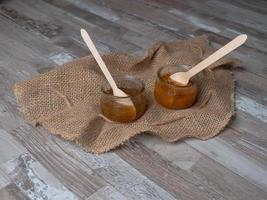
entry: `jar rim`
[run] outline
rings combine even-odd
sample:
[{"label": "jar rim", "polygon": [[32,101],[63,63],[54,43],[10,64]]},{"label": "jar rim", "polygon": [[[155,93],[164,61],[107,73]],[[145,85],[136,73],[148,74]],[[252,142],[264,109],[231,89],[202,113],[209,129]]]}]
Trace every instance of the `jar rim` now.
[{"label": "jar rim", "polygon": [[[141,84],[141,86],[139,90],[138,88],[138,93],[134,95],[132,95],[126,94],[130,96],[122,97],[114,96],[113,94],[107,93],[105,89],[104,88],[104,84],[106,83],[102,84],[101,88],[101,92],[108,96],[115,98],[123,99],[125,98],[134,97],[140,95],[145,90],[145,86],[144,81],[139,78],[135,76],[126,74],[127,75],[117,75],[113,76],[113,77],[116,83],[116,79],[120,78],[131,79],[137,81]],[[105,80],[108,85],[110,84]],[[112,89],[111,86],[110,88]]]}]

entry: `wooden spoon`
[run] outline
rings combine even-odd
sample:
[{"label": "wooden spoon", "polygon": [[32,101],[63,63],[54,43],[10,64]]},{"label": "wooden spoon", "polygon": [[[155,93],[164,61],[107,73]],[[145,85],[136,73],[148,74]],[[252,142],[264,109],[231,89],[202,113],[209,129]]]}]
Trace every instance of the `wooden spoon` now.
[{"label": "wooden spoon", "polygon": [[191,78],[195,75],[203,70],[215,62],[229,53],[243,44],[247,39],[247,35],[245,34],[241,34],[221,48],[202,61],[186,72],[178,72],[171,75],[170,78],[178,83],[183,86],[186,86]]},{"label": "wooden spoon", "polygon": [[86,30],[82,29],[81,30],[80,29],[81,35],[84,41],[91,52],[95,59],[102,71],[107,80],[111,87],[113,91],[113,95],[117,97],[128,97],[130,98],[126,98],[118,100],[118,102],[129,106],[134,106],[133,102],[132,101],[129,96],[123,91],[120,89],[119,89],[114,80],[108,69],[100,55],[97,50],[94,44]]}]

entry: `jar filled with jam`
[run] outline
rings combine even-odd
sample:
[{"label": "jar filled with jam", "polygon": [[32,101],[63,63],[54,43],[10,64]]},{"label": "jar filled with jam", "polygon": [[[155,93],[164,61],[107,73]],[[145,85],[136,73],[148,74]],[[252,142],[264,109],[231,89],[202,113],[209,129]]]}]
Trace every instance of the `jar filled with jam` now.
[{"label": "jar filled with jam", "polygon": [[155,98],[158,103],[163,106],[170,109],[183,109],[187,108],[191,106],[195,103],[197,96],[197,87],[193,80],[189,82],[186,86],[181,85],[175,81],[170,78],[171,75],[177,72],[181,72],[189,70],[188,69],[188,67],[184,65],[179,65],[181,66],[168,66],[160,68],[157,74],[157,79],[155,84],[154,93]]},{"label": "jar filled with jam", "polygon": [[128,95],[128,97],[118,97],[113,95],[113,92],[109,84],[107,83],[104,84],[101,89],[102,91],[101,102],[100,100],[101,113],[107,118],[112,121],[123,123],[131,122],[136,120],[142,116],[146,110],[147,106],[147,100],[144,93],[145,87],[143,81],[133,76],[127,75],[121,76],[115,76],[114,79],[118,87]]}]

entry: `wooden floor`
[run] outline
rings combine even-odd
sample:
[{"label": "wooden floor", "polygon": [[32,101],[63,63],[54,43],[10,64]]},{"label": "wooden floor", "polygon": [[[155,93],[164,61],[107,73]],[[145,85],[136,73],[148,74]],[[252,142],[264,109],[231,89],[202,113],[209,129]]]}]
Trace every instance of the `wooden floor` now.
[{"label": "wooden floor", "polygon": [[[219,200],[267,200],[267,194],[267,35],[267,1],[261,0],[254,1],[246,0],[136,0],[6,0],[0,2],[0,200],[40,199],[57,200],[77,199],[96,200],[111,199],[116,200],[135,199],[139,200],[158,199],[167,200],[171,199],[194,200],[214,199]],[[234,73],[237,84],[236,91],[236,116],[231,123],[218,137],[205,141],[188,139],[172,144],[163,141],[156,137],[145,135],[138,136],[112,152],[100,155],[93,155],[85,152],[73,144],[51,135],[42,127],[34,128],[27,124],[20,112],[11,89],[15,82],[29,78],[36,74],[50,70],[54,66],[89,54],[79,35],[80,26],[86,28],[93,36],[98,48],[102,52],[121,51],[136,55],[142,55],[145,49],[158,40],[168,40],[188,38],[203,34],[207,34],[215,47],[219,47],[240,33],[247,33],[250,37],[246,44],[232,54],[243,61],[242,69],[236,69]]]}]

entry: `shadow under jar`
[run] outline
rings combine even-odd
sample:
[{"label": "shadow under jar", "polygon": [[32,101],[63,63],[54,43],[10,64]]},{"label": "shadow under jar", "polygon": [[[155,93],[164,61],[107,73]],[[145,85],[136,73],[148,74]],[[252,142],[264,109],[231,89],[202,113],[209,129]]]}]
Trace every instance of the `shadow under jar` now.
[{"label": "shadow under jar", "polygon": [[156,84],[155,82],[154,94],[156,101],[161,105],[167,108],[172,109],[184,109],[189,107],[193,105],[195,102],[197,98],[197,87],[193,80],[188,83],[188,85],[184,86],[181,85],[170,78],[171,75],[177,72],[183,72],[188,71],[188,67],[184,65],[180,65],[178,66],[169,66],[163,67],[158,70]]},{"label": "shadow under jar", "polygon": [[[101,113],[107,118],[112,121],[123,123],[131,122],[136,120],[142,116],[146,110],[147,106],[147,100],[144,93],[145,87],[143,81],[133,76],[127,75],[121,76],[115,76],[114,79],[118,87],[126,93],[130,97],[121,97],[113,96],[113,92],[109,84],[107,83],[104,84],[101,89],[102,93],[100,104],[101,109]],[[132,101],[133,105],[128,103],[123,103]]]}]

